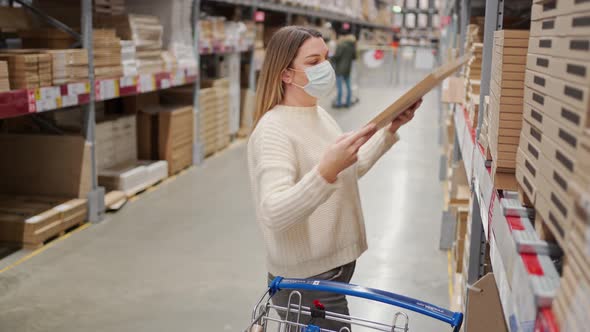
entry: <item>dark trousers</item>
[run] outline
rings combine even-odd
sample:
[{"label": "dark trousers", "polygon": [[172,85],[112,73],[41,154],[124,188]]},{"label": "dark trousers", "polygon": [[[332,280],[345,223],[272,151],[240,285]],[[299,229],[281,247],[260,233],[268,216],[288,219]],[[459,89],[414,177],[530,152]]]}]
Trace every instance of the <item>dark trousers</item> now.
[{"label": "dark trousers", "polygon": [[[349,315],[348,303],[345,295],[322,292],[306,291],[300,291],[302,298],[302,306],[313,307],[313,301],[318,300],[325,305],[325,310],[345,315]],[[340,282],[349,283],[354,273],[356,262],[353,262],[310,278],[309,279],[327,280]],[[320,328],[334,331],[338,331],[344,327],[351,329],[350,324],[343,323],[322,319],[315,319],[313,325],[319,326]],[[280,291],[272,297],[272,304],[286,308],[291,291]],[[302,316],[300,324],[308,324],[310,316]],[[289,313],[289,321],[296,321],[297,313]],[[279,315],[283,321],[286,317],[286,312],[280,311]],[[268,279],[269,284],[274,278],[269,272]],[[299,301],[295,295],[292,300],[292,304]]]}]

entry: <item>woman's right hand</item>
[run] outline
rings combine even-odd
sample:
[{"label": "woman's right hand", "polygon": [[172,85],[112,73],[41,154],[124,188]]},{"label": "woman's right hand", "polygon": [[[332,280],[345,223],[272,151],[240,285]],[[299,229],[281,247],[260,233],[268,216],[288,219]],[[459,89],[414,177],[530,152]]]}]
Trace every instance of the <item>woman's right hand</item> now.
[{"label": "woman's right hand", "polygon": [[376,132],[376,126],[373,124],[369,124],[357,132],[344,134],[337,139],[335,143],[331,144],[323,156],[318,167],[318,170],[321,176],[329,183],[333,183],[337,180],[337,176],[343,171],[358,161],[357,155],[360,147],[368,141]]}]

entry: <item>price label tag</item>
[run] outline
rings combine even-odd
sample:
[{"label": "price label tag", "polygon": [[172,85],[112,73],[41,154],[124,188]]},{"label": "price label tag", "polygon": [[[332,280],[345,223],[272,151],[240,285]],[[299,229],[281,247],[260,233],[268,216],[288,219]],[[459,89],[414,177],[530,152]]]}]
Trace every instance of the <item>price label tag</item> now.
[{"label": "price label tag", "polygon": [[97,86],[97,97],[101,100],[111,99],[117,97],[118,95],[118,90],[117,81],[115,80],[106,80],[102,81],[99,81],[99,83]]},{"label": "price label tag", "polygon": [[87,93],[89,92],[89,84],[85,83],[71,83],[67,85],[67,94],[70,95],[75,95]]},{"label": "price label tag", "polygon": [[39,89],[39,97],[41,97],[37,100],[44,99],[53,99],[57,98],[61,95],[61,91],[59,87],[44,87]]},{"label": "price label tag", "polygon": [[150,75],[144,74],[145,75],[140,75],[140,91],[143,92],[147,92],[156,90],[155,84],[155,80],[153,76],[154,75]]},{"label": "price label tag", "polygon": [[136,86],[137,84],[137,80],[135,76],[128,76],[120,79],[120,86],[123,88]]},{"label": "price label tag", "polygon": [[198,72],[197,73],[197,68],[195,67],[190,67],[186,69],[186,75],[191,76],[197,76]]},{"label": "price label tag", "polygon": [[178,71],[177,69],[172,78],[173,82],[174,85],[176,86],[181,85],[185,83],[185,72],[183,69],[179,69]]},{"label": "price label tag", "polygon": [[37,112],[41,112],[45,111],[44,107],[43,102],[42,100],[37,100],[36,103],[36,108]]},{"label": "price label tag", "polygon": [[74,95],[68,95],[66,96],[62,96],[61,101],[63,107],[69,107],[74,106],[78,104],[78,96]]},{"label": "price label tag", "polygon": [[95,98],[99,100],[102,100],[102,86],[101,81],[95,81]]},{"label": "price label tag", "polygon": [[28,104],[29,112],[37,112],[37,108],[35,96],[35,91],[33,90],[28,90],[27,92]]}]

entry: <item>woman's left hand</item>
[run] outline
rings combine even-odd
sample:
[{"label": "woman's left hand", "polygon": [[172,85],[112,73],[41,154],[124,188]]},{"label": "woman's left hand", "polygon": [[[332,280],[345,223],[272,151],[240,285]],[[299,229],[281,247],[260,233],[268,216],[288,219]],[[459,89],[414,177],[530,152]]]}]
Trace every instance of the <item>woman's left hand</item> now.
[{"label": "woman's left hand", "polygon": [[392,122],[389,128],[389,131],[393,134],[395,134],[402,126],[406,124],[413,119],[415,113],[422,103],[422,98],[419,100],[411,106],[399,116],[395,119]]}]

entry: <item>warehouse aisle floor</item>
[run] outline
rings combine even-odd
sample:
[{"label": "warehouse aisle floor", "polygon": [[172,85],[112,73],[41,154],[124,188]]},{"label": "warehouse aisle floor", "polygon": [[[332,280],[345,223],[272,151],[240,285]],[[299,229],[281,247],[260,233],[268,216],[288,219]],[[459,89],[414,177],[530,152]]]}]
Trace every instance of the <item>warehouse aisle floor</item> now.
[{"label": "warehouse aisle floor", "polygon": [[[249,193],[244,144],[239,143],[173,181],[131,203],[118,213],[109,215],[108,220],[77,233],[0,275],[0,330],[13,332],[30,331],[53,331],[68,332],[91,331],[241,331],[248,322],[252,305],[264,289],[266,274],[261,239],[254,221],[254,212]],[[419,298],[448,308],[447,254],[437,249],[442,202],[442,192],[438,181],[437,96],[434,92],[427,97],[414,122],[401,131],[402,140],[360,181],[370,248],[359,261],[353,282]],[[346,130],[354,129],[378,112],[404,90],[379,88],[360,90],[361,101],[354,109],[332,112]],[[351,300],[351,310],[354,315],[390,322],[393,311],[386,307]],[[412,314],[410,327],[414,331],[445,331],[449,329],[442,324]]]}]

